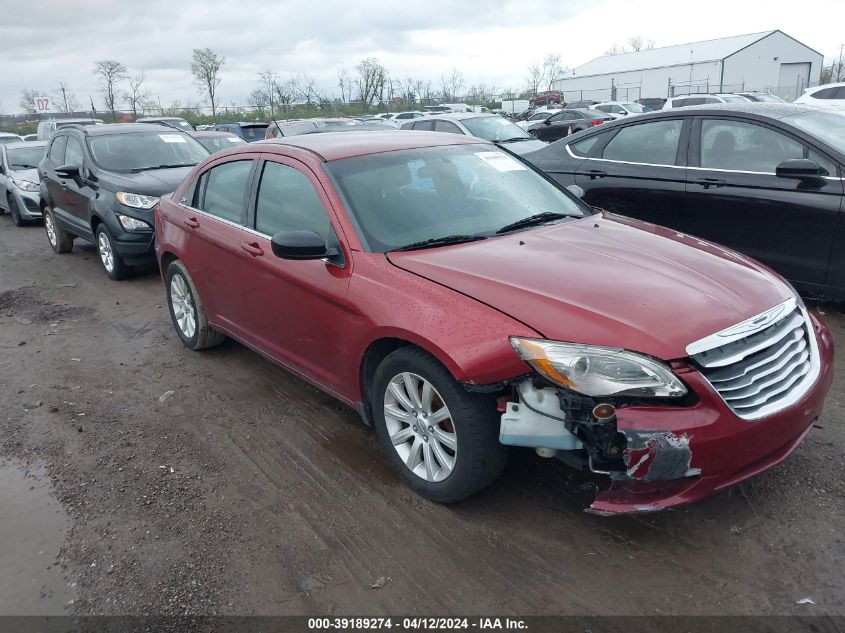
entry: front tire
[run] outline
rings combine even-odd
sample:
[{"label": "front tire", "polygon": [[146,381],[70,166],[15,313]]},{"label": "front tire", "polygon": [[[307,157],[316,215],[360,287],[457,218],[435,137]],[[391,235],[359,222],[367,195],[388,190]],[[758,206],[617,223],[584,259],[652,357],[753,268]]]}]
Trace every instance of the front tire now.
[{"label": "front tire", "polygon": [[493,483],[501,474],[507,458],[507,448],[498,442],[498,426],[495,400],[488,395],[468,393],[437,360],[418,348],[403,347],[387,356],[378,368],[372,383],[372,402],[376,432],[379,442],[391,465],[415,493],[438,503],[452,503],[465,499]]},{"label": "front tire", "polygon": [[185,345],[192,350],[200,350],[218,345],[225,340],[226,336],[209,325],[208,318],[195,286],[186,268],[180,261],[176,260],[169,265],[165,274],[165,282],[168,304],[172,321],[177,334]]},{"label": "front tire", "polygon": [[106,274],[113,280],[123,280],[131,274],[132,269],[124,263],[123,259],[118,255],[115,247],[115,243],[110,233],[104,224],[99,224],[95,230],[96,245],[100,261]]},{"label": "front tire", "polygon": [[70,252],[73,248],[74,237],[62,229],[56,224],[53,212],[49,206],[44,209],[44,224],[47,237],[50,245],[54,252],[61,254]]},{"label": "front tire", "polygon": [[13,223],[17,227],[23,227],[28,223],[20,216],[20,211],[17,205],[16,201],[11,193],[7,193],[7,206],[9,210]]}]

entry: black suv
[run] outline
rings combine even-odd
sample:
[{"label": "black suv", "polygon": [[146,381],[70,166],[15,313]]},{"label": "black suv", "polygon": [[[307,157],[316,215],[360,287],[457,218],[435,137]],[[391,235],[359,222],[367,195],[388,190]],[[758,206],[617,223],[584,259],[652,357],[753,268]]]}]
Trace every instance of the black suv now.
[{"label": "black suv", "polygon": [[225,123],[214,125],[214,131],[228,132],[233,133],[242,138],[248,142],[255,142],[265,139],[267,129],[270,124],[265,122],[235,122],[231,123]]},{"label": "black suv", "polygon": [[146,124],[110,124],[87,127],[67,127],[56,132],[38,167],[40,178],[40,202],[49,243],[56,253],[71,252],[76,236],[95,243],[105,271],[113,280],[127,277],[134,266],[155,262],[153,246],[154,232],[153,209],[161,195],[172,192],[195,165],[211,153],[189,135],[169,127]]}]

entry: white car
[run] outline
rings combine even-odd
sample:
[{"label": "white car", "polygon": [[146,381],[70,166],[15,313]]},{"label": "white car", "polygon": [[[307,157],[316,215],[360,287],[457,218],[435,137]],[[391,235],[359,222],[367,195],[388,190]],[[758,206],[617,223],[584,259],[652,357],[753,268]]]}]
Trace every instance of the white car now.
[{"label": "white car", "polygon": [[4,133],[0,132],[0,145],[5,144],[22,142],[23,140],[21,136],[11,133]]},{"label": "white car", "polygon": [[752,101],[752,99],[736,94],[729,94],[723,93],[721,94],[691,94],[674,97],[667,100],[662,109],[663,110],[669,110],[675,108],[696,105],[724,103],[747,103]]},{"label": "white car", "polygon": [[561,110],[561,108],[548,108],[544,106],[539,108],[530,116],[527,119],[517,122],[516,125],[525,130],[531,125],[545,119]]},{"label": "white car", "polygon": [[606,113],[615,119],[622,118],[626,116],[640,114],[651,111],[651,109],[634,102],[609,101],[593,105],[592,108]]},{"label": "white car", "polygon": [[804,94],[798,98],[793,102],[798,103],[810,104],[823,107],[841,109],[845,109],[845,82],[829,84],[805,90]]},{"label": "white car", "polygon": [[416,119],[426,115],[420,111],[404,111],[406,112],[390,113],[385,116],[382,116],[383,119],[396,122],[396,123],[400,124],[406,121]]}]

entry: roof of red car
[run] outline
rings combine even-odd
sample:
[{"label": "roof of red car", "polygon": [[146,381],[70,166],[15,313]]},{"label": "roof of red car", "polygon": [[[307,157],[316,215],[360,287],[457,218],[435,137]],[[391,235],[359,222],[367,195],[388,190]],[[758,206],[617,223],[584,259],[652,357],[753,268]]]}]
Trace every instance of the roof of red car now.
[{"label": "roof of red car", "polygon": [[270,139],[251,144],[252,152],[259,145],[271,146],[278,145],[287,145],[302,148],[313,152],[326,161],[331,161],[350,157],[398,150],[475,143],[483,144],[488,142],[474,137],[438,132],[432,132],[395,130],[335,133],[327,133]]}]

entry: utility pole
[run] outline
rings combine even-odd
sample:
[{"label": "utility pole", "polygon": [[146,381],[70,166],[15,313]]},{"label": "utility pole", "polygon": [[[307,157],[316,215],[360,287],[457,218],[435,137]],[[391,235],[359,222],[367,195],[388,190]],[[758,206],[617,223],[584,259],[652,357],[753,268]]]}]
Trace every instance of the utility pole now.
[{"label": "utility pole", "polygon": [[845,43],[840,46],[840,51],[837,68],[836,76],[835,80],[831,77],[832,81],[839,82],[841,81],[843,68],[843,49],[845,49]]}]

